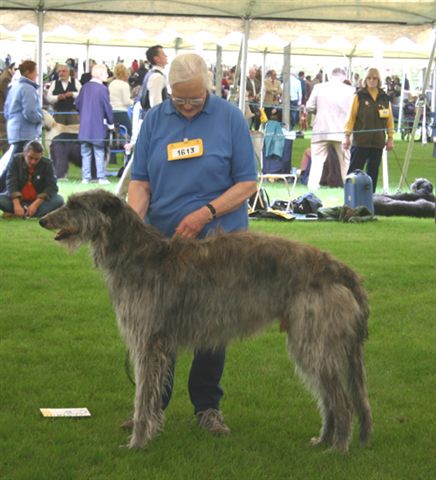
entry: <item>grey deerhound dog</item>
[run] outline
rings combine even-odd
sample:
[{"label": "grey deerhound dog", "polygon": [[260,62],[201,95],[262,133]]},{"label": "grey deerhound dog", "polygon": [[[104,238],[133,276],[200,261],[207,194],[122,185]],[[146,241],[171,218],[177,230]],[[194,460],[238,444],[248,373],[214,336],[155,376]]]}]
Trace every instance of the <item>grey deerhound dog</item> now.
[{"label": "grey deerhound dog", "polygon": [[363,344],[367,334],[368,304],[366,294],[357,275],[348,267],[316,248],[278,237],[246,232],[219,235],[202,240],[166,239],[153,227],[145,225],[131,208],[117,197],[103,190],[95,190],[70,196],[66,205],[42,218],[39,223],[45,228],[58,230],[55,239],[71,248],[90,242],[95,265],[103,270],[114,306],[119,327],[128,347],[134,367],[136,386],[132,435],[129,444],[130,448],[144,447],[163,426],[162,393],[167,378],[170,359],[180,347],[195,349],[222,349],[233,339],[250,335],[275,321],[279,321],[281,330],[288,334],[288,350],[302,379],[318,399],[322,420],[321,434],[312,440],[313,445],[321,443],[341,452],[347,452],[352,429],[353,413],[357,413],[360,423],[360,438],[363,444],[369,440],[372,421],[366,386],[363,356]]}]

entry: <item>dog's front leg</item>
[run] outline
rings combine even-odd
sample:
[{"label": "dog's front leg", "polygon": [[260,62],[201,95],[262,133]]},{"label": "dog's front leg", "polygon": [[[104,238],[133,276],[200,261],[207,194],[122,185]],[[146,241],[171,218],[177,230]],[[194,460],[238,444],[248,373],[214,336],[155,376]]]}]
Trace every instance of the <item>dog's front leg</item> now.
[{"label": "dog's front leg", "polygon": [[150,340],[146,347],[140,349],[140,353],[136,347],[134,354],[136,387],[133,424],[133,430],[129,444],[129,448],[142,448],[152,439],[163,426],[162,395],[163,386],[168,367],[168,356],[162,348],[161,342],[157,340]]}]

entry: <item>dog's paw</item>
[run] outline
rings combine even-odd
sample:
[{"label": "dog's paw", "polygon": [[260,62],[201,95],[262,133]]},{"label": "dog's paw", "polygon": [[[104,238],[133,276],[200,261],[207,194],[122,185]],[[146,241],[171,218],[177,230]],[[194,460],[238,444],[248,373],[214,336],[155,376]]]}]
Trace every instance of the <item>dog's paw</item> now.
[{"label": "dog's paw", "polygon": [[312,437],[310,440],[310,445],[316,447],[314,446],[318,446],[324,443],[321,438],[322,437]]},{"label": "dog's paw", "polygon": [[135,450],[142,449],[145,447],[145,443],[141,441],[131,438],[127,446],[128,449]]},{"label": "dog's paw", "polygon": [[144,436],[133,433],[129,438],[129,441],[127,447],[132,450],[145,448],[145,447],[148,442]]}]

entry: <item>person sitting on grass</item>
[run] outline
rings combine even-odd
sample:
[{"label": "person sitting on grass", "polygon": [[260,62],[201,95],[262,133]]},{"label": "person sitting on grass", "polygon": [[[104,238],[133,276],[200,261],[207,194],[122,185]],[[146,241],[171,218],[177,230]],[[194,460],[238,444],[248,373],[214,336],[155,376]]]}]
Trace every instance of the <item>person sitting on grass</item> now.
[{"label": "person sitting on grass", "polygon": [[55,177],[51,160],[43,156],[43,147],[38,141],[34,140],[29,142],[24,146],[23,153],[16,154],[10,161],[7,168],[6,185],[6,192],[0,195],[0,210],[8,214],[23,218],[28,217],[41,217],[63,205],[64,201],[62,197],[58,193],[58,188]]}]

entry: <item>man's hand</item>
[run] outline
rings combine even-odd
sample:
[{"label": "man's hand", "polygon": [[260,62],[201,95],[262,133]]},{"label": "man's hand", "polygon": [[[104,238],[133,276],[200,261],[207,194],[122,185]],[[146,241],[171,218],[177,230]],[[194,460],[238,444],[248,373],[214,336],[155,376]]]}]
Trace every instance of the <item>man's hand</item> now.
[{"label": "man's hand", "polygon": [[350,137],[348,136],[347,135],[342,143],[343,148],[344,150],[348,150],[350,148],[351,144]]},{"label": "man's hand", "polygon": [[43,202],[44,200],[40,199],[42,198],[38,198],[28,206],[27,211],[27,216],[29,217],[33,217],[35,216],[38,209]]},{"label": "man's hand", "polygon": [[21,204],[22,203],[14,203],[14,215],[18,217],[24,218],[26,215],[26,211]]},{"label": "man's hand", "polygon": [[73,96],[73,92],[68,91],[68,92],[63,93],[58,95],[58,101],[62,101],[67,99],[68,98]]},{"label": "man's hand", "polygon": [[39,207],[36,207],[34,203],[33,203],[29,205],[27,211],[27,215],[28,217],[32,217],[35,216],[36,212],[38,208]]},{"label": "man's hand", "polygon": [[211,213],[207,207],[202,207],[188,215],[180,222],[175,231],[175,235],[184,238],[196,238],[203,228],[212,220]]}]

